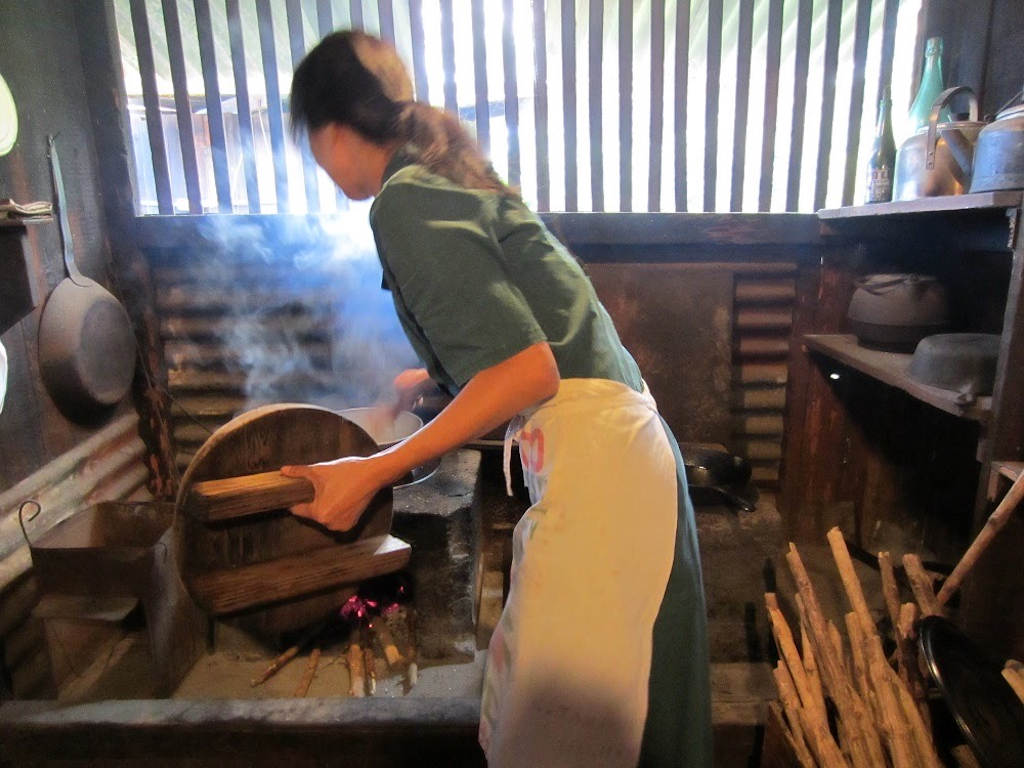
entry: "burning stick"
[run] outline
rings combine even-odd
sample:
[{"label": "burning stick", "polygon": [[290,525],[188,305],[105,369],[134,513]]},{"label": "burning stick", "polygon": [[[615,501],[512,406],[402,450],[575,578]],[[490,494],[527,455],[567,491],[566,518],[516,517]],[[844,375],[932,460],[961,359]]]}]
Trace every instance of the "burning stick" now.
[{"label": "burning stick", "polygon": [[305,672],[293,695],[297,698],[305,697],[317,669],[321,656],[321,651],[320,647],[316,647],[312,652]]},{"label": "burning stick", "polygon": [[350,687],[349,694],[353,697],[364,697],[365,693],[364,670],[364,653],[357,639],[353,639],[349,647],[347,654],[347,660],[350,676]]},{"label": "burning stick", "polygon": [[364,650],[364,666],[366,674],[365,684],[367,694],[371,696],[375,695],[376,691],[376,663],[372,648],[368,643]]},{"label": "burning stick", "polygon": [[395,667],[401,664],[404,660],[396,645],[392,635],[385,625],[384,620],[376,620],[370,626],[371,630],[375,633],[383,651],[389,668]]}]

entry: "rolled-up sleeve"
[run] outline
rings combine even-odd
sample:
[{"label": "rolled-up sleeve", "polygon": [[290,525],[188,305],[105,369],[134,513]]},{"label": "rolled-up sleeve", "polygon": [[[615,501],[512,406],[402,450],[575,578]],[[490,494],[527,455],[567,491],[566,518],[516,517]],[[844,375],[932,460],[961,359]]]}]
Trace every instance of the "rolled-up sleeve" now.
[{"label": "rolled-up sleeve", "polygon": [[374,202],[371,221],[384,269],[390,273],[393,284],[413,321],[418,325],[436,357],[460,388],[478,373],[509,358],[546,338],[527,302],[513,281],[510,266],[492,229],[488,207],[496,202],[490,196],[459,190],[443,191],[422,189],[411,183],[398,183],[394,179]]}]

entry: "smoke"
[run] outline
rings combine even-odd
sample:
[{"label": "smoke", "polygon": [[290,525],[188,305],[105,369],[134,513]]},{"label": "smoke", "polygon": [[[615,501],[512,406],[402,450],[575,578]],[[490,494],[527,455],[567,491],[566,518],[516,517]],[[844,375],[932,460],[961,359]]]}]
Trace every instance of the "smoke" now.
[{"label": "smoke", "polygon": [[203,316],[202,328],[209,327],[212,344],[192,362],[223,369],[245,400],[235,413],[273,402],[306,402],[337,409],[371,404],[389,396],[392,379],[402,370],[419,364],[399,325],[389,293],[381,289],[381,269],[364,205],[333,216],[206,217],[200,233],[205,242],[199,277],[195,278],[197,297],[207,297],[201,305],[214,309]]}]

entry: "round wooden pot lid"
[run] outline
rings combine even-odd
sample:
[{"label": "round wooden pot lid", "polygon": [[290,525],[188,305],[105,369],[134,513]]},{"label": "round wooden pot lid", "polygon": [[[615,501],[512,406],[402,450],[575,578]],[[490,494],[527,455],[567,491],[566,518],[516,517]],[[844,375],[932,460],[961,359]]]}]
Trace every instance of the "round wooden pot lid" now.
[{"label": "round wooden pot lid", "polygon": [[[189,593],[204,610],[228,623],[259,635],[276,635],[311,625],[336,610],[354,593],[356,584],[365,577],[401,567],[408,559],[408,546],[389,536],[392,516],[392,490],[382,489],[353,530],[339,534],[281,508],[219,522],[204,522],[190,505],[191,489],[198,483],[278,470],[282,465],[315,463],[350,456],[370,456],[379,448],[364,430],[328,409],[302,404],[273,404],[244,413],[217,430],[202,446],[183,475],[176,504],[174,530],[179,569]],[[404,561],[391,544],[387,564],[378,557],[389,540],[405,546]],[[375,572],[367,571],[366,562],[377,556]]]}]

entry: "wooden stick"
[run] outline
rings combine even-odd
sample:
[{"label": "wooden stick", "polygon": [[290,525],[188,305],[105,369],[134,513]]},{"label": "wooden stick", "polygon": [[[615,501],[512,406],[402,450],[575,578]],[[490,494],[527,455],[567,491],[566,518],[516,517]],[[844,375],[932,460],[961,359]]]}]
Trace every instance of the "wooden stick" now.
[{"label": "wooden stick", "polygon": [[791,631],[784,617],[780,611],[769,604],[767,609],[773,631],[782,659],[787,666],[802,705],[813,713],[815,717],[825,718],[824,702],[811,688],[800,656],[796,648]]},{"label": "wooden stick", "polygon": [[794,750],[801,765],[814,765],[799,716],[800,702],[793,680],[788,671],[785,662],[780,659],[774,672],[774,676],[786,716],[792,735]]},{"label": "wooden stick", "polygon": [[879,724],[885,733],[894,768],[915,768],[917,762],[912,739],[899,707],[896,695],[890,684],[888,674],[891,670],[886,662],[873,658],[869,664],[869,676],[879,704],[880,717]]},{"label": "wooden stick", "polygon": [[825,725],[814,718],[804,709],[799,709],[798,713],[804,732],[810,736],[808,743],[817,760],[817,764],[823,768],[849,768],[850,764],[844,757],[835,741]]},{"label": "wooden stick", "polygon": [[407,657],[409,661],[405,673],[405,691],[407,692],[418,684],[418,663],[415,609],[411,605],[407,611],[406,616],[408,635],[408,640]]},{"label": "wooden stick", "polygon": [[255,687],[263,683],[276,673],[298,654],[305,641],[291,647],[281,654],[258,676],[251,680],[251,687]]},{"label": "wooden stick", "polygon": [[353,640],[350,644],[347,654],[347,660],[350,676],[350,685],[349,694],[353,697],[365,697],[364,658],[362,649],[358,641]]},{"label": "wooden stick", "polygon": [[383,619],[377,619],[371,625],[371,629],[377,637],[385,656],[389,668],[394,668],[405,662],[395,643],[393,636],[387,628]]},{"label": "wooden stick", "polygon": [[942,768],[942,764],[936,752],[930,722],[930,716],[926,719],[923,715],[919,703],[914,698],[911,693],[903,684],[901,679],[889,667],[890,683],[897,696],[897,700],[906,721],[909,725],[911,735],[920,764],[930,768]]},{"label": "wooden stick", "polygon": [[368,643],[364,650],[364,668],[366,677],[365,682],[367,695],[374,696],[376,692],[376,660],[371,646]]},{"label": "wooden stick", "polygon": [[[902,624],[904,620],[900,603],[899,592],[891,557],[888,552],[879,552],[878,556],[883,594],[887,609],[893,628],[893,635],[896,642],[900,676],[913,698],[926,725],[930,729],[930,715],[926,699],[926,688],[921,672],[914,645],[908,633],[904,632]],[[912,628],[914,619],[911,615],[908,622]]]},{"label": "wooden stick", "polygon": [[932,580],[925,570],[918,555],[907,552],[903,557],[903,562],[922,616],[937,615],[943,615],[941,604],[936,599]]},{"label": "wooden stick", "polygon": [[805,612],[802,601],[797,594],[796,599],[800,624],[801,638],[801,649],[804,672],[811,690],[820,711],[825,712],[825,699],[818,666],[811,643],[805,617]]},{"label": "wooden stick", "polygon": [[312,651],[304,674],[294,692],[293,696],[297,698],[305,697],[313,679],[320,661],[322,651],[320,647],[316,647]]},{"label": "wooden stick", "polygon": [[1011,686],[1023,703],[1024,701],[1024,677],[1011,667],[1008,662],[1002,671],[1003,676]]},{"label": "wooden stick", "polygon": [[870,634],[876,631],[875,623],[871,615],[844,538],[842,533],[838,527],[834,527],[828,532],[827,537],[847,598],[862,624],[865,634]]},{"label": "wooden stick", "polygon": [[869,680],[867,661],[864,657],[863,646],[864,646],[863,631],[860,621],[855,612],[846,613],[846,625],[851,648],[851,654],[854,670],[854,677],[861,694],[869,703],[874,703],[875,699],[870,694],[871,690]]},{"label": "wooden stick", "polygon": [[943,585],[937,597],[938,606],[943,606],[960,586],[963,580],[998,533],[1005,525],[1024,495],[1024,472],[1014,482],[997,507]]},{"label": "wooden stick", "polygon": [[834,653],[826,624],[809,577],[795,546],[791,543],[786,558],[797,585],[805,609],[812,645],[820,661],[825,685],[848,726],[850,755],[855,767],[873,768],[886,764],[881,742],[865,704],[848,678],[842,665]]}]

